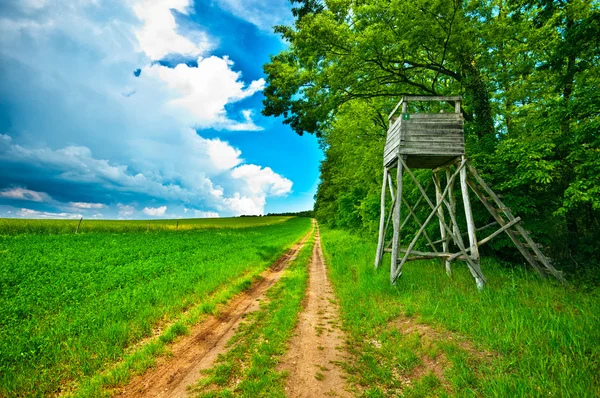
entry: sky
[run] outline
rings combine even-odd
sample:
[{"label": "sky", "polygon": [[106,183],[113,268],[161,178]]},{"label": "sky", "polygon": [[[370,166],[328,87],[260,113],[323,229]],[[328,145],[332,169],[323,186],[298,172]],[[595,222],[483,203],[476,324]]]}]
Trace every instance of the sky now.
[{"label": "sky", "polygon": [[292,23],[289,0],[3,0],[0,4],[0,217],[45,218],[145,219],[192,217],[219,217],[307,210],[313,207],[322,153],[314,136],[297,136],[280,119],[261,116],[265,77],[261,66],[286,46],[271,26]]}]

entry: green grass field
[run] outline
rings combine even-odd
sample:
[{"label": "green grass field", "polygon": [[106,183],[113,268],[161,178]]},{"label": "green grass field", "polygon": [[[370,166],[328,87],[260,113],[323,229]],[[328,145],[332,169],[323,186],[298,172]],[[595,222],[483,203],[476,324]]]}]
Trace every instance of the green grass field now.
[{"label": "green grass field", "polygon": [[[82,220],[79,230],[80,233],[93,232],[140,232],[170,230],[211,229],[234,228],[244,228],[276,224],[287,220],[292,217],[278,216],[268,216],[266,217],[248,217],[191,219],[141,220]],[[0,235],[11,235],[29,233],[50,233],[54,234],[65,233],[75,233],[80,220],[50,220],[12,219],[0,218]]]},{"label": "green grass field", "polygon": [[[248,275],[256,275],[311,229],[310,219],[281,217],[242,218],[181,221],[177,232],[170,221],[153,222],[148,233],[146,221],[133,222],[101,221],[90,222],[77,234],[72,234],[76,221],[42,221],[2,220],[0,227],[0,396],[53,395],[67,386],[84,382],[113,363],[123,359],[129,347],[151,334],[155,326],[173,321],[185,310],[202,304],[206,298],[240,284],[235,282]],[[175,334],[186,332],[184,325],[169,332]],[[214,304],[209,304],[205,310],[210,311]],[[166,335],[165,342],[174,337]]]},{"label": "green grass field", "polygon": [[[0,230],[0,396],[53,396],[65,392],[78,397],[110,396],[114,388],[125,385],[133,374],[145,371],[159,355],[168,355],[168,345],[208,314],[213,314],[235,294],[249,287],[252,280],[294,243],[311,231],[309,218],[270,217],[184,221],[176,231],[172,220],[156,222],[138,221],[91,222],[76,235],[74,221],[46,221],[4,220]],[[600,397],[600,289],[566,289],[551,281],[543,281],[524,266],[509,269],[488,258],[481,262],[489,284],[480,293],[464,263],[455,263],[453,279],[448,279],[440,262],[428,261],[408,263],[396,286],[389,285],[388,256],[381,270],[373,270],[375,243],[340,230],[320,229],[329,275],[342,311],[342,325],[347,335],[350,359],[344,365],[356,396],[373,397],[477,396],[508,397],[551,396]],[[284,396],[285,375],[276,368],[297,323],[307,283],[307,270],[312,244],[311,238],[278,283],[269,290],[261,310],[249,316],[229,344],[228,348],[192,391],[201,396]]]},{"label": "green grass field", "polygon": [[384,257],[385,267],[377,271],[372,268],[376,244],[344,232],[322,228],[321,233],[326,259],[330,268],[330,276],[341,305],[343,325],[349,335],[352,360],[346,365],[358,393],[366,397],[407,396],[455,396],[532,397],[537,396],[600,397],[600,290],[584,291],[566,289],[550,281],[543,281],[524,267],[512,269],[501,268],[496,262],[484,259],[482,266],[489,282],[483,292],[478,292],[466,266],[460,262],[455,265],[453,279],[448,279],[440,262],[426,261],[408,263],[396,286],[389,284],[389,256]]}]

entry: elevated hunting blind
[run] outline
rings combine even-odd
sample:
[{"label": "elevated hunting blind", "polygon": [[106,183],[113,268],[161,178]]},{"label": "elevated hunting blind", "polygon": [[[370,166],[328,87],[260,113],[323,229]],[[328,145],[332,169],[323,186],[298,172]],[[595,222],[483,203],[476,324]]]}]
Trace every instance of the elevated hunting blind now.
[{"label": "elevated hunting blind", "polygon": [[[479,175],[475,169],[465,157],[465,151],[461,96],[447,97],[404,96],[389,116],[389,125],[384,153],[380,225],[375,267],[379,267],[384,253],[391,252],[391,264],[390,279],[393,284],[401,274],[403,266],[407,261],[438,258],[444,261],[447,273],[451,277],[451,263],[455,260],[464,260],[481,290],[486,281],[480,266],[479,248],[504,231],[535,271],[544,278],[549,274],[566,283],[561,273],[554,268],[549,258],[545,256],[523,227],[519,217],[515,217]],[[476,195],[495,221],[478,229],[474,223],[469,195],[469,189]],[[454,104],[454,113],[408,113],[409,102],[420,102],[423,107],[431,109],[432,101]],[[467,231],[461,234],[457,218],[454,186],[458,176]],[[414,183],[421,195],[415,203],[411,204],[403,197],[403,178],[405,172]],[[407,247],[400,247],[400,234],[412,217],[419,229]],[[426,187],[422,186],[410,169],[432,169],[432,179]],[[430,208],[429,216],[421,223],[415,211],[422,202]],[[439,238],[430,235],[426,227],[436,216],[439,224]],[[426,252],[415,250],[416,243],[423,237],[431,251]],[[477,233],[493,226],[500,227],[480,241],[477,237]],[[386,212],[386,198],[388,189],[391,196],[391,206]],[[430,198],[428,192],[432,182],[435,188],[435,198]],[[393,227],[391,240],[386,239],[391,220]],[[402,205],[406,208],[403,222],[401,215]],[[396,185],[392,172],[396,168]],[[465,234],[468,238],[468,244],[462,239]],[[456,248],[457,252],[451,252],[452,245]]]}]

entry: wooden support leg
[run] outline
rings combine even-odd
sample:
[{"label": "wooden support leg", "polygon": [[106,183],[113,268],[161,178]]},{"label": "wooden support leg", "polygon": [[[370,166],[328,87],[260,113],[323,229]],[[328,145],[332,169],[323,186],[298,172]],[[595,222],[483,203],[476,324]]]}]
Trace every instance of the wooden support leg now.
[{"label": "wooden support leg", "polygon": [[[467,182],[467,172],[466,168],[463,168],[460,173],[460,180],[463,202],[467,224],[467,228],[471,252],[474,260],[478,261],[479,257],[476,234],[476,229],[472,213]],[[463,161],[465,161],[464,156],[463,157]]]},{"label": "wooden support leg", "polygon": [[[465,214],[470,247],[470,254],[474,263],[479,267],[479,256],[476,235],[476,229],[472,213],[467,182],[467,172],[466,168],[462,168],[460,174],[460,183]],[[478,275],[474,274],[476,280],[477,286],[480,290],[483,288],[484,282]],[[466,162],[464,155],[461,161]]]},{"label": "wooden support leg", "polygon": [[[456,204],[454,198],[454,180],[451,180],[451,176],[450,167],[448,166],[445,171],[446,175],[446,182],[449,186],[447,196],[449,205],[449,212],[456,215]],[[446,261],[446,268],[448,274],[451,275],[451,263],[452,261],[449,257]],[[452,229],[453,234],[459,234],[458,226],[451,221]],[[446,237],[448,248],[452,234],[447,232]]]},{"label": "wooden support leg", "polygon": [[[418,239],[428,224],[434,216],[437,216],[437,212],[442,203],[435,205],[432,204],[423,188],[409,168],[407,167],[402,158],[399,158],[399,165],[404,166],[408,175],[410,176],[432,210],[427,219],[423,222],[422,226],[418,231],[406,250],[404,255],[398,266],[395,276],[391,277],[393,281],[400,276],[403,265],[409,258],[410,254],[414,247]],[[450,181],[454,180],[458,175],[459,171],[463,169],[466,163],[464,161],[454,173],[451,177]],[[459,247],[462,253],[467,257],[468,256],[463,245],[459,243]],[[442,195],[443,198],[447,193],[449,186],[447,186]],[[449,228],[444,224],[444,228]]]},{"label": "wooden support leg", "polygon": [[394,228],[392,242],[392,251],[391,262],[390,279],[391,283],[395,283],[396,275],[396,270],[398,255],[400,226],[402,189],[403,189],[403,166],[402,162],[398,162],[397,175],[397,187],[395,205],[393,211],[393,224]]},{"label": "wooden support leg", "polygon": [[[444,215],[444,211],[441,205],[438,209],[438,218],[441,236],[443,251],[444,254],[448,253],[448,240],[446,235],[446,231],[444,227],[445,222]],[[435,171],[433,175],[436,194],[436,205],[440,205],[442,200],[440,179],[438,173]],[[450,265],[450,263],[446,258],[444,261],[447,275],[450,277],[452,276]]]},{"label": "wooden support leg", "polygon": [[379,236],[376,256],[374,264],[375,268],[379,267],[383,254],[384,250],[385,236],[385,208],[386,188],[388,176],[388,170],[384,166],[383,177],[382,189],[381,196],[381,209],[379,229]]}]

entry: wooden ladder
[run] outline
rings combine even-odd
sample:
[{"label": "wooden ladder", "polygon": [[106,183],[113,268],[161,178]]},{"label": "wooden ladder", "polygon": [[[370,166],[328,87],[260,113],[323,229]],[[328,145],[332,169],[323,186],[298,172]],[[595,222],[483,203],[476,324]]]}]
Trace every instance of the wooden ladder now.
[{"label": "wooden ladder", "polygon": [[467,166],[473,179],[467,178],[468,185],[487,209],[497,222],[507,234],[520,252],[539,275],[545,279],[548,273],[553,276],[563,284],[568,285],[562,273],[553,266],[551,260],[543,254],[538,244],[533,241],[529,234],[523,227],[520,222],[520,218],[514,216],[511,211],[492,190],[479,175],[475,168],[468,161]]}]

